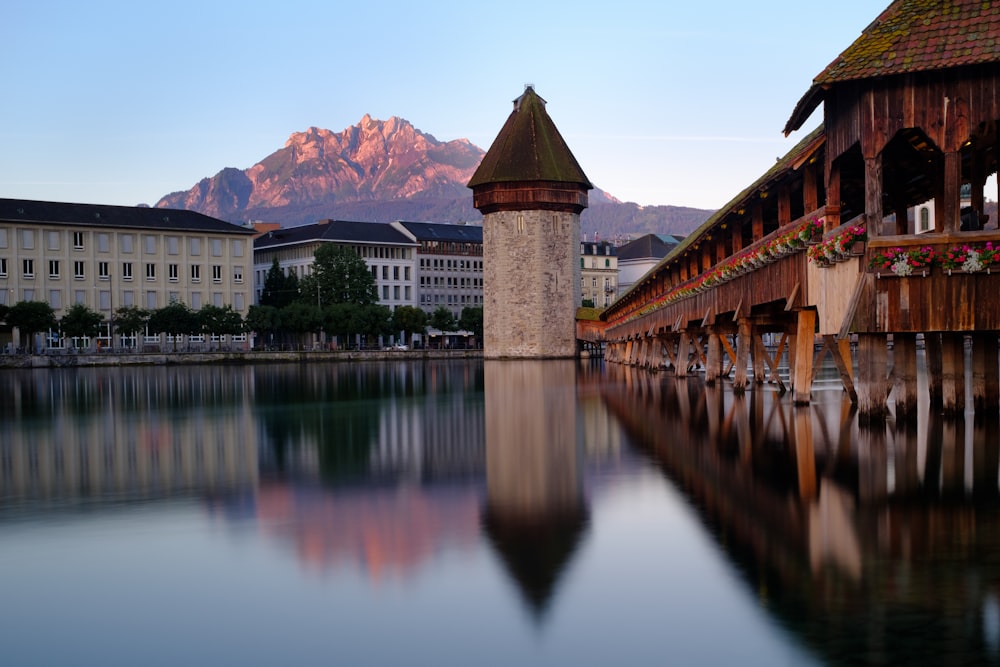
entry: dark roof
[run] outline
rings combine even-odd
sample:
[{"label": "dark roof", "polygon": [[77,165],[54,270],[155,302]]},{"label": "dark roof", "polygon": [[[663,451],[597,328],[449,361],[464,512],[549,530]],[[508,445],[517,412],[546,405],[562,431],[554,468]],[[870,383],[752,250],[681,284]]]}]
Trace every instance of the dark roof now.
[{"label": "dark roof", "polygon": [[468,184],[470,188],[491,183],[544,181],[582,184],[589,190],[593,187],[545,110],[545,100],[538,96],[532,87],[528,86],[523,94],[514,101],[514,108]]},{"label": "dark roof", "polygon": [[896,0],[869,25],[855,42],[844,51],[815,78],[812,86],[798,103],[784,130],[786,135],[799,128],[823,99],[823,90],[833,84],[848,81],[981,64],[1000,62],[1000,3],[977,0]]},{"label": "dark roof", "polygon": [[413,222],[398,221],[406,229],[419,241],[428,241],[433,240],[454,242],[483,243],[482,225],[460,225],[445,223]]},{"label": "dark roof", "polygon": [[116,227],[121,228],[142,228],[159,231],[193,231],[217,233],[254,234],[253,229],[233,224],[192,211],[175,209],[52,202],[14,199],[0,199],[0,221],[24,224],[23,223]]},{"label": "dark roof", "polygon": [[677,242],[669,243],[665,242],[661,236],[656,234],[647,234],[619,248],[617,254],[619,261],[626,260],[655,258],[656,259],[661,259],[667,255],[671,249],[677,245]]},{"label": "dark roof", "polygon": [[301,244],[318,241],[394,245],[416,245],[410,238],[387,223],[380,223],[334,220],[325,220],[312,224],[285,228],[263,234],[254,241],[255,249]]}]

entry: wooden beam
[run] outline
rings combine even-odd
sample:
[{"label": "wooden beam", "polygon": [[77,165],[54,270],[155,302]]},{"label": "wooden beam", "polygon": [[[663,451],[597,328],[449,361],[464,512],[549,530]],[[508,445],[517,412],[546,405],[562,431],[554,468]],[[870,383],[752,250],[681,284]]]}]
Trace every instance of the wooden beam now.
[{"label": "wooden beam", "polygon": [[915,334],[903,333],[894,333],[893,338],[893,367],[895,412],[897,423],[916,416],[918,403],[916,341]]},{"label": "wooden beam", "polygon": [[883,186],[882,182],[883,170],[882,157],[880,153],[872,157],[866,157],[864,161],[865,167],[865,214],[868,236],[875,237],[882,235],[882,224],[884,213],[882,202]]}]

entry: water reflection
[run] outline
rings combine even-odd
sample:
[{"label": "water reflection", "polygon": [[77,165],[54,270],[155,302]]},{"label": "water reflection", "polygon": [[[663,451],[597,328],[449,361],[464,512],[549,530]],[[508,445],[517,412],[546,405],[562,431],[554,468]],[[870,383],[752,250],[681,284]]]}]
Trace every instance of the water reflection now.
[{"label": "water reflection", "polygon": [[487,497],[483,515],[484,528],[532,610],[540,617],[546,609],[559,575],[572,556],[586,528],[588,513],[583,491],[582,472],[583,456],[577,430],[576,363],[571,360],[557,361],[486,361],[484,371],[486,395],[486,457]]},{"label": "water reflection", "polygon": [[898,426],[859,430],[850,406],[837,393],[810,407],[792,407],[772,392],[753,392],[744,398],[701,386],[696,380],[681,381],[620,368],[608,368],[621,384],[606,384],[606,402],[637,444],[660,468],[667,479],[687,495],[761,604],[831,664],[1000,664],[1000,514],[998,510],[998,426],[997,419],[949,420],[924,412],[926,427]]}]

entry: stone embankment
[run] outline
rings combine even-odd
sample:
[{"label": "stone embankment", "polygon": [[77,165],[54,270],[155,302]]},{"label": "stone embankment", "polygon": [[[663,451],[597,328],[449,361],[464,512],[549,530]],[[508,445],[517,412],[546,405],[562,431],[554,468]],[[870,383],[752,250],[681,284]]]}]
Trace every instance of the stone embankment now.
[{"label": "stone embankment", "polygon": [[156,365],[230,364],[271,363],[313,363],[402,360],[459,359],[482,359],[482,350],[432,350],[394,350],[299,351],[205,352],[151,353],[50,354],[28,355],[0,355],[0,368],[45,368]]}]

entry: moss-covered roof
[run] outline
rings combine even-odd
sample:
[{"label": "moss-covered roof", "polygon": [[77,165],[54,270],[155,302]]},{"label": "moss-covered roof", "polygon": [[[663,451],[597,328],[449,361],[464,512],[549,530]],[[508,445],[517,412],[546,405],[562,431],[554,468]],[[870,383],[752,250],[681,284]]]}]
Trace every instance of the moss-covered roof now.
[{"label": "moss-covered roof", "polygon": [[896,0],[887,8],[864,30],[859,38],[844,51],[815,78],[812,86],[798,103],[784,130],[786,135],[798,129],[822,100],[824,89],[833,84],[848,81],[981,64],[1000,62],[1000,3],[983,0]]},{"label": "moss-covered roof", "polygon": [[471,188],[491,183],[544,181],[582,184],[589,189],[593,187],[547,113],[544,100],[529,86],[521,96],[514,101],[514,109],[467,185]]}]

